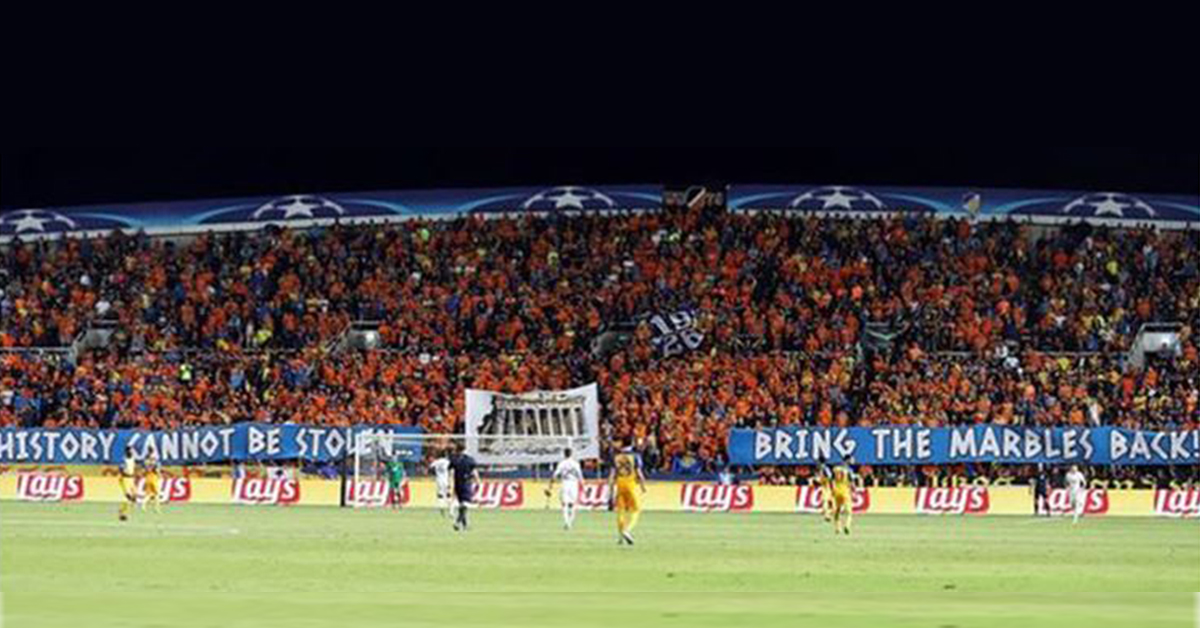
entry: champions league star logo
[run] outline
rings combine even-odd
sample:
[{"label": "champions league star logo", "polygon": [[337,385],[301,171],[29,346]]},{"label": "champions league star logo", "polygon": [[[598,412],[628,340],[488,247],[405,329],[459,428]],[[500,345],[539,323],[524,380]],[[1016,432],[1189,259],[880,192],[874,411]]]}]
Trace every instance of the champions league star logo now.
[{"label": "champions league star logo", "polygon": [[1147,218],[1156,217],[1157,213],[1155,209],[1142,200],[1127,194],[1114,192],[1101,192],[1086,195],[1072,201],[1063,207],[1062,213],[1080,216],[1127,218]]},{"label": "champions league star logo", "polygon": [[522,204],[522,208],[527,210],[568,209],[607,209],[617,206],[612,198],[595,189],[571,186],[561,186],[540,192],[532,196]]},{"label": "champions league star logo", "polygon": [[883,202],[872,194],[856,188],[845,186],[826,186],[811,190],[800,195],[791,201],[789,208],[795,209],[819,211],[832,211],[836,210],[861,211],[882,210],[886,207]]},{"label": "champions league star logo", "polygon": [[326,198],[312,195],[290,195],[273,200],[261,206],[250,217],[255,220],[282,220],[338,217],[345,215],[345,209],[337,203]]},{"label": "champions league star logo", "polygon": [[74,220],[58,212],[40,209],[20,210],[0,215],[0,235],[17,235],[31,233],[44,233],[68,231],[76,229],[78,225]]}]

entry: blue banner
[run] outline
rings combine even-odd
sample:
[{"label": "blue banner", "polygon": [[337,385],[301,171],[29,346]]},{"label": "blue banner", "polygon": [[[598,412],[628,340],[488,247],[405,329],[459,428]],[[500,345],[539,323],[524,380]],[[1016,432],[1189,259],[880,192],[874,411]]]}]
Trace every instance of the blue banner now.
[{"label": "blue banner", "polygon": [[[159,431],[75,429],[40,429],[0,428],[0,463],[79,464],[114,464],[119,462],[127,445],[131,445],[140,458],[153,449],[163,464],[194,464],[229,461],[270,461],[285,460],[332,461],[349,455],[358,434],[369,431],[399,434],[420,434],[420,428],[397,426],[358,426],[351,428],[243,423],[228,426]],[[420,441],[414,440],[414,444],[395,450],[395,454],[408,461],[421,457]]]},{"label": "blue banner", "polygon": [[1106,191],[947,187],[930,188],[908,187],[824,185],[800,185],[732,185],[727,193],[729,208],[736,210],[770,210],[848,214],[887,212],[918,212],[950,217],[1010,218],[1049,224],[1087,220],[1184,225],[1200,221],[1200,195],[1137,194]]},{"label": "blue banner", "polygon": [[[16,238],[29,239],[55,238],[67,234],[96,237],[118,229],[129,231],[144,230],[151,235],[260,229],[272,224],[303,227],[341,223],[387,223],[412,219],[519,213],[570,213],[660,209],[664,203],[662,185],[618,185],[582,186],[562,185],[537,187],[478,188],[318,193],[146,203],[115,203],[85,206],[33,208],[0,211],[0,244]],[[964,187],[903,187],[794,184],[786,185],[738,185],[730,186],[726,196],[730,209],[844,213],[923,212],[946,217],[1012,218],[1050,224],[1086,220],[1138,224],[1150,223],[1171,228],[1195,228],[1200,221],[1200,196],[1128,193],[1109,191],[1016,189]]]},{"label": "blue banner", "polygon": [[56,237],[65,233],[99,235],[117,229],[146,231],[151,234],[166,234],[257,229],[273,224],[303,227],[314,225],[393,222],[419,218],[440,218],[475,214],[520,213],[571,213],[658,209],[662,204],[662,185],[606,185],[592,187],[572,186],[412,190],[289,195],[274,197],[250,197],[150,203],[117,203],[103,205],[23,209],[0,212],[0,242],[21,238]]},{"label": "blue banner", "polygon": [[1109,427],[1087,428],[1053,428],[978,425],[969,427],[933,428],[902,426],[867,428],[822,428],[792,427],[772,429],[734,429],[729,438],[730,463],[742,465],[808,465],[822,459],[838,462],[851,455],[860,464],[885,465],[941,464],[970,462],[1126,465],[1200,464],[1200,431],[1150,432]]}]

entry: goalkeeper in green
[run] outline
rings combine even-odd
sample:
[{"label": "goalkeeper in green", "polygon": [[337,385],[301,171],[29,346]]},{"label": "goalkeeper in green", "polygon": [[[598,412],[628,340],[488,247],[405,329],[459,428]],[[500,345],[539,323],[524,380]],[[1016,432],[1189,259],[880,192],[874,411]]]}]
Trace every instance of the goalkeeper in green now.
[{"label": "goalkeeper in green", "polygon": [[389,488],[388,501],[389,505],[394,509],[399,509],[403,503],[403,491],[406,475],[405,469],[403,463],[398,459],[390,459],[387,464],[386,474]]}]

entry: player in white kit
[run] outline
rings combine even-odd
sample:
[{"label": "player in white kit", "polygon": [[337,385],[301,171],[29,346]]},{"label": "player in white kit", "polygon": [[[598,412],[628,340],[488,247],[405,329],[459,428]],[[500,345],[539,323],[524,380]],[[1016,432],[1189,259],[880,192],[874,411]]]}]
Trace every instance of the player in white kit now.
[{"label": "player in white kit", "polygon": [[431,463],[430,468],[434,474],[437,494],[437,503],[443,517],[454,513],[450,512],[455,508],[455,502],[451,497],[450,464],[449,459],[444,455],[439,457]]},{"label": "player in white kit", "polygon": [[564,459],[559,462],[551,478],[550,484],[546,491],[547,499],[552,492],[555,481],[561,481],[560,498],[564,523],[564,529],[569,530],[573,527],[583,477],[583,473],[579,462],[572,457],[573,451],[568,447],[564,452]]},{"label": "player in white kit", "polygon": [[1073,515],[1073,524],[1077,523],[1085,508],[1086,498],[1086,478],[1076,465],[1072,465],[1065,477],[1066,485],[1070,498]]}]

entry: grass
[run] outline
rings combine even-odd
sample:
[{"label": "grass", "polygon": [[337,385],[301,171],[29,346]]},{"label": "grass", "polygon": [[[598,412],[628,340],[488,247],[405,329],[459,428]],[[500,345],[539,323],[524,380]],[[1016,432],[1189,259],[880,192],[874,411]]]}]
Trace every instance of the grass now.
[{"label": "grass", "polygon": [[627,628],[642,626],[882,626],[956,628],[999,626],[1139,626],[1148,628],[1195,625],[1194,592],[1200,590],[1200,527],[1196,521],[1120,518],[1086,520],[1074,528],[1069,521],[1010,517],[863,516],[857,520],[853,537],[836,537],[818,517],[786,515],[713,515],[650,513],[643,517],[636,548],[617,547],[610,513],[583,513],[575,531],[565,533],[555,512],[476,512],[471,532],[456,535],[438,513],[193,505],[168,508],[163,515],[140,513],[124,525],[116,521],[114,504],[55,505],[0,502],[0,578],[6,628],[152,626],[190,627],[325,626],[553,626]]}]

